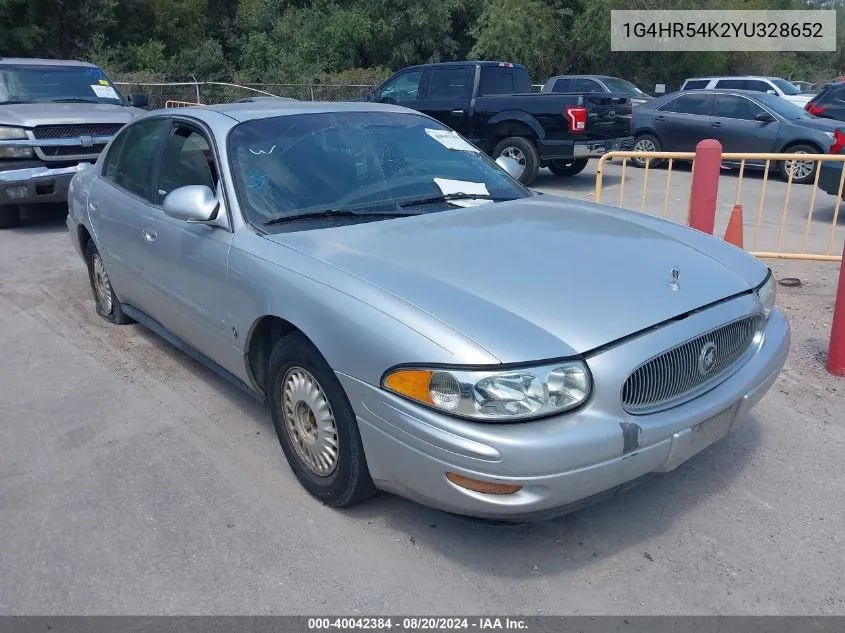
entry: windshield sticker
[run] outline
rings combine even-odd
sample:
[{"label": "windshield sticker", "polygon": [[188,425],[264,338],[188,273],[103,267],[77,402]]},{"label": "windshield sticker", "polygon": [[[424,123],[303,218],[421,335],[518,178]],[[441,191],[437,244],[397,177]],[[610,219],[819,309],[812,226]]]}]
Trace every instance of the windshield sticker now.
[{"label": "windshield sticker", "polygon": [[100,79],[98,83],[103,86],[108,86],[109,84],[107,80],[101,79]]},{"label": "windshield sticker", "polygon": [[249,149],[250,152],[255,155],[265,155],[272,154],[276,147],[275,143],[269,150],[258,149],[258,150],[250,148]]},{"label": "windshield sticker", "polygon": [[[443,195],[458,194],[489,196],[489,192],[485,184],[476,182],[438,178],[434,178],[434,182],[438,187]],[[466,207],[477,206],[492,202],[491,200],[483,199],[466,199],[464,200],[450,200],[449,203],[457,206]]]},{"label": "windshield sticker", "polygon": [[119,99],[117,92],[110,86],[105,86],[97,84],[95,85],[91,85],[91,88],[96,95],[100,98],[109,99]]},{"label": "windshield sticker", "polygon": [[249,189],[262,189],[267,183],[269,179],[269,175],[261,175],[259,176],[249,176],[250,182],[248,186]]},{"label": "windshield sticker", "polygon": [[437,141],[445,147],[456,150],[474,152],[478,154],[479,150],[465,140],[458,134],[451,130],[438,130],[426,128],[425,131],[430,137]]}]

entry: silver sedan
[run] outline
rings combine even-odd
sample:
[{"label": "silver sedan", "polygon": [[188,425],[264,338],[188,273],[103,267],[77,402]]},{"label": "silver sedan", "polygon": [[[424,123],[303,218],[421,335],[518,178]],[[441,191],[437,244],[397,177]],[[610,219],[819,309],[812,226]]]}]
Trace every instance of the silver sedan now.
[{"label": "silver sedan", "polygon": [[527,190],[474,146],[436,120],[401,107],[364,103],[256,102],[150,112],[125,127],[92,167],[76,174],[71,185],[68,224],[71,239],[87,265],[98,314],[113,324],[141,323],[268,404],[286,460],[306,491],[331,506],[348,506],[383,489],[450,512],[507,521],[556,515],[650,473],[670,471],[729,432],[772,385],[787,358],[790,325],[776,306],[772,272],[757,259],[719,239],[642,214]]}]

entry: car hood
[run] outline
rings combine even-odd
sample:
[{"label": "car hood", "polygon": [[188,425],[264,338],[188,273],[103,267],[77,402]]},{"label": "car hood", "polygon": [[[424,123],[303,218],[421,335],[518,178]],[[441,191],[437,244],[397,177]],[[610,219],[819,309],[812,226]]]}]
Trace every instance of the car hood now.
[{"label": "car hood", "polygon": [[805,128],[823,132],[832,132],[837,129],[845,130],[845,122],[836,120],[817,117],[819,118],[811,118],[810,117],[792,120],[791,122]]},{"label": "car hood", "polygon": [[133,107],[105,104],[76,103],[33,103],[29,104],[20,104],[0,105],[0,125],[16,125],[26,127],[34,127],[38,125],[45,125],[111,123],[127,123],[144,111]]},{"label": "car hood", "polygon": [[[342,270],[423,311],[466,336],[503,362],[517,362],[583,353],[718,300],[746,291],[764,280],[766,268],[759,260],[732,246],[698,232],[639,213],[568,198],[544,195],[530,198],[424,215],[314,230],[270,234],[265,237]],[[669,277],[674,266],[680,270],[678,290],[672,288]]]}]

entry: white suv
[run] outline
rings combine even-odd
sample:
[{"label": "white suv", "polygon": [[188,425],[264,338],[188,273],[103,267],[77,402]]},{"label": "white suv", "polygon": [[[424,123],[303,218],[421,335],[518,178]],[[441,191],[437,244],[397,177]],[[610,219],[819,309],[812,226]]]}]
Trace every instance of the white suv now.
[{"label": "white suv", "polygon": [[813,95],[803,93],[793,84],[781,78],[756,76],[734,77],[700,77],[687,79],[680,90],[712,89],[752,90],[777,95],[793,103],[802,107],[808,103]]}]

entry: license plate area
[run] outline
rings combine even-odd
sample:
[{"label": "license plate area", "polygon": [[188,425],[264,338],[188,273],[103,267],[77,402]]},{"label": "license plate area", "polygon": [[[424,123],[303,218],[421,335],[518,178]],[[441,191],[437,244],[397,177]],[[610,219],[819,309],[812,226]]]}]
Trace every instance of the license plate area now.
[{"label": "license plate area", "polygon": [[697,424],[691,428],[690,455],[695,454],[706,448],[727,434],[732,424],[739,405],[735,404],[712,417],[704,421]]}]

